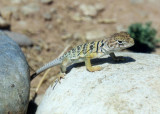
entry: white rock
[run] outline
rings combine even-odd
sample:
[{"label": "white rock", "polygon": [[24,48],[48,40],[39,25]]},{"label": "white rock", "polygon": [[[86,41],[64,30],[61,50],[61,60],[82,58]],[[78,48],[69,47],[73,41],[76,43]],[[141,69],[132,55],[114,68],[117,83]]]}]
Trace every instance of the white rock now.
[{"label": "white rock", "polygon": [[[148,113],[156,114],[160,114],[160,80],[160,55],[135,53],[126,53],[120,52],[122,53],[116,53],[116,55],[126,56],[132,58],[126,58],[126,62],[120,64],[111,63],[109,59],[105,59],[106,63],[99,65],[105,68],[100,71],[92,72],[88,72],[84,66],[77,68],[73,68],[70,73],[67,74],[64,79],[53,88],[51,85],[46,92],[37,110],[36,114],[150,114]],[[135,61],[132,60],[135,59]]]},{"label": "white rock", "polygon": [[85,36],[87,40],[94,40],[98,39],[103,38],[107,35],[106,34],[104,31],[100,30],[94,30],[86,32]]},{"label": "white rock", "polygon": [[90,5],[82,4],[81,6],[80,4],[80,9],[85,16],[90,16],[95,17],[99,12],[100,11],[104,9],[104,6],[102,4]]},{"label": "white rock", "polygon": [[21,11],[24,15],[28,16],[27,15],[33,14],[39,11],[40,9],[39,5],[34,3],[31,3],[22,7],[21,6]]}]

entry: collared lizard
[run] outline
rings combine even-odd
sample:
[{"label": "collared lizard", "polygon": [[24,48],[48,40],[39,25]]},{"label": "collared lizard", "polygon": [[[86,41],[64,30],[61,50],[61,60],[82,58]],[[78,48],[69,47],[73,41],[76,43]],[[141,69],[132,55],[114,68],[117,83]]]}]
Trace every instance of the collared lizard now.
[{"label": "collared lizard", "polygon": [[52,67],[57,65],[61,65],[61,70],[59,76],[59,78],[64,76],[66,71],[66,68],[70,65],[74,63],[85,62],[85,65],[88,71],[92,72],[101,70],[102,68],[99,66],[92,66],[91,63],[91,59],[96,58],[102,57],[103,56],[107,54],[109,54],[112,58],[112,59],[116,61],[119,60],[124,59],[121,57],[116,57],[114,53],[114,52],[119,51],[123,49],[125,49],[134,45],[134,41],[133,38],[131,38],[129,34],[125,32],[119,32],[121,33],[116,33],[107,38],[104,39],[99,41],[95,41],[88,43],[83,44],[76,47],[70,50],[60,57],[46,64],[39,69],[31,76],[31,80],[37,76],[39,74],[47,69],[51,68]]}]

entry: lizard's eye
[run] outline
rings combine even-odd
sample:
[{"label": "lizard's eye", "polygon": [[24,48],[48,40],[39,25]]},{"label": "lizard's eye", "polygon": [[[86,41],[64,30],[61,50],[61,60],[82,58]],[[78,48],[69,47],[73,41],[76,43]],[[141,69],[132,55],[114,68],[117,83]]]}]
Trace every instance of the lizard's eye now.
[{"label": "lizard's eye", "polygon": [[118,40],[119,45],[120,44],[123,44],[123,42]]}]

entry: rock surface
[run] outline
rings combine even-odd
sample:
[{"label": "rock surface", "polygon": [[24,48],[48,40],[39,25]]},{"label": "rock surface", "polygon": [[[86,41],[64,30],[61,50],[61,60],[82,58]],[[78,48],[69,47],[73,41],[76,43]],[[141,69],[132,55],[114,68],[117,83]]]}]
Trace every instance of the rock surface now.
[{"label": "rock surface", "polygon": [[160,80],[160,55],[149,54],[127,53],[122,52],[120,53],[116,53],[116,55],[127,57],[125,61],[121,63],[114,63],[110,58],[98,60],[104,63],[99,65],[105,68],[100,71],[92,72],[88,72],[84,66],[78,68],[74,68],[66,75],[64,79],[61,80],[61,83],[57,83],[56,87],[50,86],[44,96],[41,103],[38,108],[36,113],[39,114],[82,114],[146,114],[150,113],[159,114],[160,112]]},{"label": "rock surface", "polygon": [[18,45],[5,34],[3,33],[5,32],[0,31],[0,114],[22,114],[26,113],[28,105],[30,84],[29,77],[29,68],[27,63],[25,57],[22,52]]},{"label": "rock surface", "polygon": [[17,33],[16,32],[4,31],[5,35],[6,34],[18,44],[21,46],[31,46],[33,43],[30,38],[23,34]]}]

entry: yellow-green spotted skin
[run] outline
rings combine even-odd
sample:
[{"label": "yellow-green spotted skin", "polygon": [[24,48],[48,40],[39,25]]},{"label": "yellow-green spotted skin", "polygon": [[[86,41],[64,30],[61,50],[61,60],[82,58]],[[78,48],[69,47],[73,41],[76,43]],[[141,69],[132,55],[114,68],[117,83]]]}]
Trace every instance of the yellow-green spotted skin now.
[{"label": "yellow-green spotted skin", "polygon": [[108,54],[115,60],[120,60],[123,58],[121,57],[116,57],[114,54],[114,52],[119,51],[123,49],[125,49],[134,45],[134,41],[133,38],[131,38],[129,34],[125,32],[119,32],[121,33],[116,33],[107,38],[104,39],[99,41],[95,41],[88,43],[83,44],[76,47],[72,49],[67,52],[62,56],[48,63],[36,71],[31,77],[31,79],[32,79],[45,70],[49,68],[60,64],[61,66],[61,73],[65,73],[66,72],[66,68],[70,65],[74,63],[83,62],[85,62],[86,69],[91,72],[97,71],[102,69],[101,67],[97,66],[92,67],[90,60],[94,58],[98,58],[103,56],[107,54]]}]

